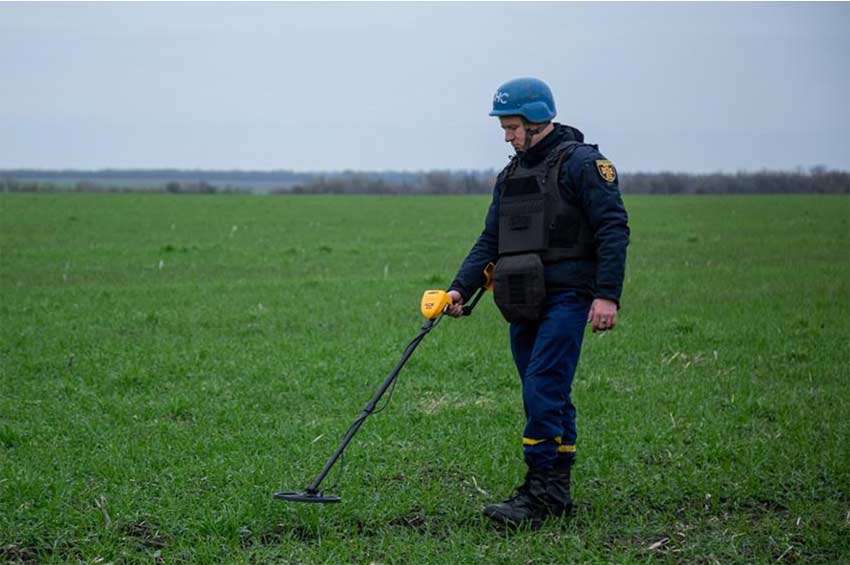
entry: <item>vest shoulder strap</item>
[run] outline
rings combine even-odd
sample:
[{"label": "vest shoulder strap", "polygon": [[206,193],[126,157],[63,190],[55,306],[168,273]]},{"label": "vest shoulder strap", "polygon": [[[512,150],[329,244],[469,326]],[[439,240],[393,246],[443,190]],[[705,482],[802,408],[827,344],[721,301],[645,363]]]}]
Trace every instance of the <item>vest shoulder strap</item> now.
[{"label": "vest shoulder strap", "polygon": [[497,183],[501,183],[518,167],[519,163],[519,157],[516,155],[514,155],[508,165],[498,174],[497,179]]},{"label": "vest shoulder strap", "polygon": [[547,167],[557,166],[560,167],[561,163],[567,161],[578,147],[586,144],[582,142],[574,141],[565,141],[555,147],[555,148],[547,157]]}]

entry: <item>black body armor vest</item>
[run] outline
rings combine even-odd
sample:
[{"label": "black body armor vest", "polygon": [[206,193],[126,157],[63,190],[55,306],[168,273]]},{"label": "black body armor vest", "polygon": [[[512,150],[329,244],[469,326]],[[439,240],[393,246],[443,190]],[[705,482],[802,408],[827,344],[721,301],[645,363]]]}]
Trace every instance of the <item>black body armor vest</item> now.
[{"label": "black body armor vest", "polygon": [[520,166],[518,157],[506,168],[502,192],[500,197],[498,250],[500,257],[537,252],[544,263],[548,263],[568,259],[591,258],[595,256],[594,237],[588,221],[579,207],[569,203],[559,187],[558,179],[561,164],[570,158],[577,147],[584,144],[576,141],[566,141],[555,147],[540,164],[530,168]]}]

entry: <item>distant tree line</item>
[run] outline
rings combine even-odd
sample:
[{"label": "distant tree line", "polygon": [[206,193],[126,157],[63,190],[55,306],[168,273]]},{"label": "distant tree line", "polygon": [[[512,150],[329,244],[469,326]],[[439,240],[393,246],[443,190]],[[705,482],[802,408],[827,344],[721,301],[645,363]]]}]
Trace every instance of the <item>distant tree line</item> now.
[{"label": "distant tree line", "polygon": [[204,181],[180,182],[172,181],[162,184],[150,185],[135,183],[124,185],[111,181],[107,183],[90,180],[80,180],[73,182],[68,182],[65,178],[61,181],[37,180],[20,180],[13,177],[0,177],[0,192],[42,192],[46,193],[57,192],[114,193],[160,193],[183,194],[250,194],[254,192],[248,188],[227,185],[217,186]]},{"label": "distant tree line", "polygon": [[275,193],[318,194],[486,194],[492,192],[495,175],[492,171],[483,172],[429,171],[427,172],[398,174],[353,172],[347,172],[330,175],[319,175],[305,183],[299,183],[288,189],[274,190]]},{"label": "distant tree line", "polygon": [[[491,194],[496,176],[496,171],[363,172],[347,171],[328,173],[297,173],[289,171],[256,172],[242,171],[105,170],[101,171],[62,171],[0,170],[0,192],[155,192],[175,194],[271,193],[276,194]],[[665,172],[647,173],[623,173],[619,185],[625,194],[784,194],[797,193],[850,194],[850,172],[815,167],[807,171],[775,171],[699,174]]]},{"label": "distant tree line", "polygon": [[11,178],[21,181],[47,181],[60,182],[68,180],[97,182],[105,179],[131,181],[136,184],[140,181],[148,180],[156,182],[162,179],[183,183],[219,183],[223,181],[254,182],[274,182],[283,183],[304,182],[315,176],[315,173],[301,172],[286,170],[258,171],[227,170],[175,169],[115,169],[81,170],[64,169],[58,170],[23,169],[0,170],[0,177]]},{"label": "distant tree line", "polygon": [[803,193],[846,194],[850,191],[850,173],[843,171],[831,171],[823,167],[815,167],[806,172],[793,172],[765,171],[750,173],[724,174],[717,173],[696,175],[692,174],[663,172],[657,173],[636,173],[624,174],[620,184],[624,192],[634,194],[780,194]]}]

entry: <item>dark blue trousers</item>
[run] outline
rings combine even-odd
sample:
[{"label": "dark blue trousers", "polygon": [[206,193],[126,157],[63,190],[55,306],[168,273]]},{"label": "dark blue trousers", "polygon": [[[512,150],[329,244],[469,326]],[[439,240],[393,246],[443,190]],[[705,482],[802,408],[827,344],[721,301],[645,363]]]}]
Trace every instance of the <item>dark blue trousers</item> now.
[{"label": "dark blue trousers", "polygon": [[571,461],[575,454],[576,436],[576,410],[571,398],[571,388],[578,361],[591,300],[575,292],[560,292],[547,295],[543,318],[535,322],[514,323],[510,325],[511,350],[522,382],[522,393],[526,419],[523,441],[525,461],[529,467],[545,469]]}]

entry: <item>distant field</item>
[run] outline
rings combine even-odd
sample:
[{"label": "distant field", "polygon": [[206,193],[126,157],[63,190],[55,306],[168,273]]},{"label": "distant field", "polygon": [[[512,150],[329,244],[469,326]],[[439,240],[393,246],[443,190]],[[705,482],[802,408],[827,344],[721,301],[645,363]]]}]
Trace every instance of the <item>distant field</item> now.
[{"label": "distant field", "polygon": [[421,324],[417,308],[423,289],[446,287],[482,225],[487,197],[204,196],[57,194],[0,194],[0,562],[152,562],[558,563],[576,561],[773,562],[850,562],[850,228],[847,196],[628,197],[632,236],[621,324],[613,334],[588,335],[574,390],[579,413],[579,461],[575,473],[576,515],[535,532],[500,533],[478,514],[484,504],[506,496],[521,479],[522,408],[503,321],[488,297],[469,320],[446,320],[427,337],[403,372],[389,408],[368,421],[349,448],[337,489],[333,473],[324,486],[344,499],[338,506],[295,505],[271,500],[273,491],[303,488],[313,477]]}]

